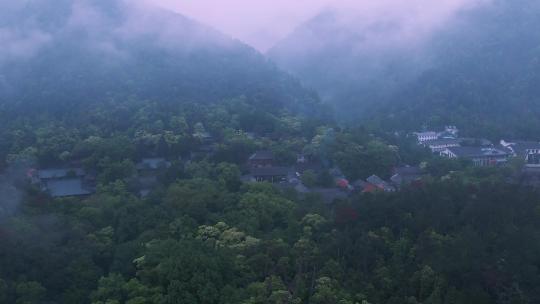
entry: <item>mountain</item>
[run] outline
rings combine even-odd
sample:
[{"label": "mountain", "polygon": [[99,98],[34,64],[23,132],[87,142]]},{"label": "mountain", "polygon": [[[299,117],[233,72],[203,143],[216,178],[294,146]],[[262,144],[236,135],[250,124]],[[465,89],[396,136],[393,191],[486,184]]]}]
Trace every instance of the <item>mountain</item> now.
[{"label": "mountain", "polygon": [[[540,79],[540,33],[532,29],[540,27],[540,2],[528,0],[494,0],[487,4],[459,12],[451,21],[438,28],[419,43],[401,43],[394,39],[401,30],[399,26],[386,21],[371,22],[362,27],[352,27],[355,23],[336,22],[341,18],[334,12],[327,12],[308,22],[269,52],[269,56],[281,65],[296,74],[308,84],[321,90],[321,95],[348,119],[360,120],[380,128],[413,130],[425,125],[436,127],[446,124],[458,124],[468,134],[494,137],[501,136],[536,138],[540,136],[534,130],[540,129],[540,91],[537,85]],[[297,44],[301,41],[312,41],[305,48]]]},{"label": "mountain", "polygon": [[75,0],[34,0],[30,1],[10,1],[0,4],[0,43],[6,47],[0,49],[0,104],[6,109],[12,110],[16,104],[19,111],[26,111],[31,104],[31,109],[64,112],[71,108],[107,100],[120,99],[157,100],[163,102],[174,102],[186,100],[194,102],[213,102],[244,95],[264,108],[274,110],[286,108],[298,111],[311,108],[317,101],[317,95],[303,88],[298,81],[280,70],[252,48],[179,14],[141,4],[135,1]]},{"label": "mountain", "polygon": [[365,113],[366,108],[379,103],[412,79],[418,76],[423,68],[428,65],[429,61],[425,53],[417,47],[404,47],[400,37],[404,33],[401,24],[391,16],[380,18],[363,19],[359,16],[334,9],[326,9],[318,15],[297,28],[291,35],[281,41],[266,54],[281,66],[299,77],[308,85],[317,89],[324,99],[335,106],[337,112],[348,119],[357,118],[358,114]]}]

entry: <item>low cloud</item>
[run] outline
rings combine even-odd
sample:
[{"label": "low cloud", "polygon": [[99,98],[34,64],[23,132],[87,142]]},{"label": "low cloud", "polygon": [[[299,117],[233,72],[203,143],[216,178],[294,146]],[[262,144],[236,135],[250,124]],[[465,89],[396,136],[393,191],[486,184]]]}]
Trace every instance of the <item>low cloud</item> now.
[{"label": "low cloud", "polygon": [[56,47],[65,43],[75,45],[86,51],[92,51],[107,55],[111,58],[128,59],[131,52],[130,43],[136,41],[145,43],[150,47],[155,47],[173,51],[185,51],[200,46],[220,44],[220,46],[228,46],[232,40],[210,27],[200,26],[191,20],[157,6],[148,1],[128,0],[95,1],[89,0],[36,0],[32,1],[22,0],[8,0],[0,4],[0,65],[14,61],[31,59],[46,47]]},{"label": "low cloud", "polygon": [[443,24],[457,12],[487,0],[392,0],[297,0],[293,1],[287,0],[260,1],[244,0],[230,0],[225,3],[220,0],[179,1],[173,0],[157,0],[153,2],[160,5],[192,17],[244,41],[262,51],[266,51],[277,42],[287,36],[299,25],[325,10],[332,10],[339,11],[341,17],[339,22],[353,22],[360,25],[376,20],[398,22],[403,28],[403,39],[413,39]]},{"label": "low cloud", "polygon": [[9,61],[11,60],[26,59],[30,58],[39,52],[46,45],[51,42],[52,38],[50,34],[35,29],[25,30],[14,30],[6,28],[0,28],[0,52],[0,63]]},{"label": "low cloud", "polygon": [[174,51],[182,50],[187,51],[199,46],[212,45],[218,44],[222,47],[228,46],[232,42],[228,38],[212,28],[197,23],[193,20],[157,6],[147,1],[136,1],[124,6],[125,21],[114,30],[115,38],[123,40],[131,40],[143,38],[148,39],[155,45],[163,49]]},{"label": "low cloud", "polygon": [[5,220],[16,214],[19,210],[23,197],[23,192],[20,187],[26,183],[26,172],[30,167],[31,161],[19,161],[19,162],[11,164],[9,168],[0,175],[0,224]]},{"label": "low cloud", "polygon": [[[118,57],[128,57],[129,50],[123,49],[124,42],[139,39],[151,38],[150,43],[170,50],[187,49],[208,43],[227,45],[231,43],[227,36],[220,35],[215,29],[249,44],[264,52],[295,30],[299,25],[324,11],[336,11],[336,25],[358,30],[362,35],[362,41],[367,41],[375,47],[397,42],[406,42],[412,45],[452,19],[458,12],[490,0],[376,0],[272,0],[228,0],[226,4],[220,0],[179,1],[173,0],[127,0],[105,1],[77,0],[8,0],[0,3],[0,64],[11,61],[32,58],[44,48],[55,44],[57,39],[70,38],[62,34],[82,33],[85,48]],[[66,18],[61,22],[53,22],[45,27],[31,14],[51,14],[42,19]],[[193,26],[190,17],[210,26],[208,27]],[[165,9],[175,11],[188,17],[183,18]]]}]

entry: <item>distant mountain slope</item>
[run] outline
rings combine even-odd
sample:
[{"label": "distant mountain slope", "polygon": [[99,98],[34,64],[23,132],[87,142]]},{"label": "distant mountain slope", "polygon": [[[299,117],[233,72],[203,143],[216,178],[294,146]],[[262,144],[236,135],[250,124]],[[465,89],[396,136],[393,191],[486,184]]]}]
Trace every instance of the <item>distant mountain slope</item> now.
[{"label": "distant mountain slope", "polygon": [[465,126],[471,134],[485,133],[491,137],[504,136],[539,139],[540,121],[540,32],[540,2],[527,0],[510,1],[500,0],[487,7],[465,15],[457,26],[441,33],[433,43],[432,47],[438,65],[427,70],[410,85],[393,97],[393,107],[389,112],[396,116],[387,122],[390,125],[412,125],[419,119],[433,125],[439,125],[450,122]]},{"label": "distant mountain slope", "polygon": [[401,25],[390,16],[384,19],[366,20],[349,16],[341,10],[327,9],[295,30],[291,35],[280,42],[268,52],[268,56],[282,67],[297,75],[306,84],[317,89],[325,100],[335,105],[337,112],[348,118],[357,118],[358,114],[364,113],[367,107],[378,103],[419,74],[429,62],[425,55],[416,48],[403,47],[399,37],[402,33]]},{"label": "distant mountain slope", "polygon": [[[536,138],[540,136],[536,130],[540,129],[540,34],[540,2],[531,0],[494,0],[490,4],[459,14],[456,20],[439,30],[419,49],[383,48],[384,53],[351,51],[352,55],[347,54],[360,39],[346,34],[342,44],[336,43],[336,39],[326,40],[320,38],[329,36],[327,31],[344,33],[344,29],[330,29],[316,19],[299,30],[295,35],[315,35],[317,41],[329,41],[317,49],[316,53],[309,49],[304,52],[291,53],[288,49],[299,50],[286,41],[300,41],[299,37],[287,39],[270,52],[271,57],[285,67],[293,71],[308,83],[322,90],[322,94],[335,104],[338,110],[352,118],[365,120],[387,129],[415,129],[424,124],[435,126],[451,123],[460,125],[467,133],[476,135],[526,137]],[[323,77],[316,70],[329,70]],[[363,31],[364,35],[369,35],[369,31]],[[332,27],[337,23],[329,22]]]},{"label": "distant mountain slope", "polygon": [[35,108],[65,111],[68,107],[90,102],[120,98],[152,99],[162,101],[182,101],[212,102],[243,95],[265,107],[275,110],[285,107],[295,110],[309,109],[318,101],[315,93],[306,90],[294,79],[278,69],[255,50],[216,31],[178,14],[121,0],[44,0],[22,1],[10,0],[0,4],[0,75],[0,102],[4,107],[16,104],[23,108],[30,104]]}]

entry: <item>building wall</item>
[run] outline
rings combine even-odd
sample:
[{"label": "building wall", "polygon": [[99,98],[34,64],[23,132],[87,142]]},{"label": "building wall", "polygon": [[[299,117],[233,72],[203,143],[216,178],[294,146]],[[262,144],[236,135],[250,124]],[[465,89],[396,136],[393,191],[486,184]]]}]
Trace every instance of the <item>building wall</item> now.
[{"label": "building wall", "polygon": [[249,160],[248,162],[250,166],[255,167],[271,167],[273,164],[273,160],[269,159],[265,159],[263,160]]},{"label": "building wall", "polygon": [[526,166],[531,167],[540,167],[540,151],[538,150],[530,150],[525,160],[526,162]]},{"label": "building wall", "polygon": [[453,147],[457,147],[460,145],[458,144],[447,144],[445,145],[432,145],[429,147],[433,153],[440,153],[444,151],[448,148]]},{"label": "building wall", "polygon": [[282,176],[254,176],[255,180],[258,182],[264,182],[277,183],[286,180],[286,176],[284,175]]},{"label": "building wall", "polygon": [[502,163],[504,163],[508,160],[504,157],[479,157],[477,158],[473,158],[472,160],[474,165],[478,167],[483,167],[496,166]]},{"label": "building wall", "polygon": [[417,135],[418,141],[421,143],[429,140],[433,140],[438,139],[438,135],[436,134],[431,134],[429,135]]}]

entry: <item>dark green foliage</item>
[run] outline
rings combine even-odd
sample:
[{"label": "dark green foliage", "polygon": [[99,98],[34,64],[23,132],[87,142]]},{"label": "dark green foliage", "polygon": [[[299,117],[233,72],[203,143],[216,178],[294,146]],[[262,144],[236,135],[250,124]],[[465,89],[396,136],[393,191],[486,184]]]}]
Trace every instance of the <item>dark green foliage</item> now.
[{"label": "dark green foliage", "polygon": [[[53,199],[26,182],[16,182],[21,198],[13,215],[0,217],[0,303],[165,304],[179,303],[228,304],[357,304],[399,304],[540,303],[540,195],[537,190],[507,183],[516,168],[472,168],[466,163],[445,160],[426,155],[408,140],[394,135],[377,136],[362,128],[338,128],[314,114],[324,110],[317,106],[316,98],[252,51],[235,43],[231,48],[204,48],[178,55],[141,46],[138,40],[122,46],[132,50],[135,62],[109,67],[95,54],[67,51],[85,47],[59,44],[60,54],[49,49],[27,63],[37,70],[29,72],[24,64],[8,67],[18,71],[14,78],[30,75],[10,102],[0,104],[0,153],[2,168],[23,162],[46,167],[69,165],[84,167],[97,182],[97,192],[89,197]],[[318,165],[301,178],[308,187],[335,186],[334,174],[339,167],[350,181],[376,174],[386,179],[394,166],[404,162],[423,165],[432,178],[396,193],[354,194],[330,205],[314,194],[304,195],[267,184],[242,184],[247,157],[259,148],[273,151],[278,165],[293,165],[299,153]],[[67,22],[61,17],[72,1],[60,1],[56,10],[46,9],[48,1],[39,0],[25,12],[32,16],[39,10],[35,22],[50,32]],[[148,174],[135,165],[144,157],[164,157],[171,165],[153,173],[157,184],[148,196],[140,198],[138,177]],[[125,17],[118,8],[107,1],[95,1],[114,27]],[[49,64],[66,55],[64,69]],[[0,22],[16,22],[11,16]]]},{"label": "dark green foliage", "polygon": [[[39,0],[19,5],[2,4],[6,18],[5,30],[14,41],[35,35],[43,38],[29,41],[30,55],[20,58],[7,53],[0,63],[0,101],[3,106],[0,110],[2,121],[14,112],[21,116],[29,115],[29,110],[61,115],[79,110],[81,106],[92,109],[98,104],[105,104],[112,100],[157,100],[166,104],[182,102],[212,103],[244,95],[257,105],[256,110],[263,119],[257,121],[261,127],[264,121],[271,125],[271,116],[266,113],[281,108],[318,115],[317,94],[301,87],[300,83],[270,63],[257,51],[216,31],[178,14],[156,8],[120,1],[107,1]],[[123,128],[127,122],[123,108],[117,108],[114,128]],[[259,119],[258,115],[242,116],[240,120]],[[61,142],[65,146],[74,138],[67,135]],[[8,105],[10,112],[4,113],[4,107]],[[55,155],[63,151],[46,151]],[[93,15],[88,19],[85,14]],[[49,132],[63,131],[54,129]]]},{"label": "dark green foliage", "polygon": [[498,170],[478,170],[446,176],[442,181],[430,182],[421,187],[406,188],[395,194],[361,195],[332,206],[325,206],[311,200],[289,199],[269,185],[237,187],[238,172],[234,165],[208,163],[200,174],[207,174],[206,178],[186,178],[173,183],[166,192],[145,200],[135,198],[119,181],[104,188],[97,194],[85,200],[59,200],[33,205],[37,197],[27,197],[27,210],[1,225],[0,293],[6,303],[41,303],[45,301],[88,303],[311,303],[498,303],[534,303],[539,300],[537,265],[539,261],[540,195],[537,191],[507,184],[497,178]]},{"label": "dark green foliage", "polygon": [[495,139],[499,137],[540,139],[536,131],[540,128],[540,91],[538,86],[540,71],[540,34],[535,29],[540,27],[538,13],[540,6],[537,0],[493,0],[459,11],[442,25],[425,37],[419,33],[414,42],[404,39],[392,40],[397,36],[408,36],[400,31],[408,27],[389,17],[376,17],[372,23],[359,16],[356,20],[350,20],[338,11],[326,11],[298,28],[294,33],[269,52],[270,56],[282,66],[292,71],[306,83],[316,88],[335,109],[341,119],[354,124],[359,121],[375,130],[397,130],[416,131],[426,124],[432,128],[439,128],[448,124],[460,126],[464,134]]}]

